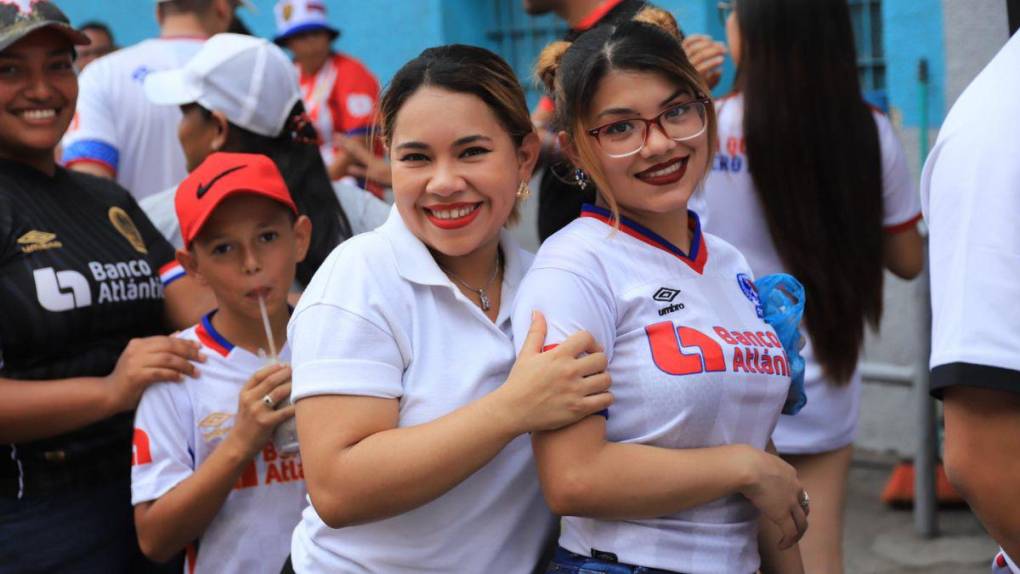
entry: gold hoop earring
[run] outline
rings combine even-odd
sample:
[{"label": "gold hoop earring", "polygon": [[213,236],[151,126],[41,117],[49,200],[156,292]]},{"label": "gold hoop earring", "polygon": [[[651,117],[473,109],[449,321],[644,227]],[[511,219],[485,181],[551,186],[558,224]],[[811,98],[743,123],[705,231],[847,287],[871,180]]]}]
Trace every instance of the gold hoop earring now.
[{"label": "gold hoop earring", "polygon": [[522,181],[519,186],[516,195],[517,199],[522,202],[527,200],[530,196],[531,192],[530,187],[527,181]]}]

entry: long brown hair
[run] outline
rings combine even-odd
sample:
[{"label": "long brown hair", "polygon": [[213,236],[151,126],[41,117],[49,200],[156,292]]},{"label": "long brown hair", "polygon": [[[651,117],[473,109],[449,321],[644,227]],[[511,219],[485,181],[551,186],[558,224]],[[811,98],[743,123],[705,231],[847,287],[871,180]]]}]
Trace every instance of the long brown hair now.
[{"label": "long brown hair", "polygon": [[744,95],[744,133],[749,170],[775,246],[785,267],[804,284],[806,292],[805,322],[816,354],[828,378],[838,384],[847,383],[854,372],[863,343],[865,322],[877,327],[882,312],[883,258],[881,149],[873,113],[861,98],[852,28],[846,0],[738,0],[735,9],[742,43],[737,87]]}]

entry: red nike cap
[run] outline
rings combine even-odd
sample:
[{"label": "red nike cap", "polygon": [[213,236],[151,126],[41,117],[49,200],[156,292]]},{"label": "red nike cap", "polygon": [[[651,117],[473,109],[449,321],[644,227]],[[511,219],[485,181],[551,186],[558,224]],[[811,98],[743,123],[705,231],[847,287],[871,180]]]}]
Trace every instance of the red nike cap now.
[{"label": "red nike cap", "polygon": [[175,207],[184,244],[187,249],[218,205],[229,197],[239,194],[253,194],[275,200],[289,208],[297,215],[298,211],[281,174],[273,161],[265,155],[217,152],[207,157],[177,188],[175,199]]}]

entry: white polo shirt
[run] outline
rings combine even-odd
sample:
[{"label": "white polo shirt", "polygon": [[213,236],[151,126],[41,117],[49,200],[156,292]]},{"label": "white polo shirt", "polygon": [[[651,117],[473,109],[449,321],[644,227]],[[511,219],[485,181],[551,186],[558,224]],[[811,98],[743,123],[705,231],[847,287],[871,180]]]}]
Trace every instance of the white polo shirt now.
[{"label": "white polo shirt", "polygon": [[[132,505],[158,499],[193,474],[213,452],[233,426],[240,391],[251,375],[266,365],[266,361],[231,343],[214,329],[209,314],[197,325],[179,334],[182,339],[199,342],[208,360],[200,365],[198,378],[185,377],[183,382],[158,383],[146,389],[136,411],[132,468]],[[185,574],[259,573],[274,574],[280,571],[290,551],[289,537],[307,503],[303,471],[299,455],[281,456],[270,442],[248,465],[224,503],[197,543],[186,548]],[[288,362],[291,348],[285,344],[280,352],[280,361]]]},{"label": "white polo shirt", "polygon": [[[510,304],[532,259],[504,230],[500,243],[505,262],[499,316],[494,324],[443,273],[424,244],[408,230],[395,207],[383,227],[345,241],[325,260],[302,296],[289,324],[289,337],[294,353],[294,400],[320,395],[346,394],[394,399],[399,402],[399,425],[405,427],[432,421],[485,396],[504,383],[515,360],[510,321]],[[293,538],[292,559],[297,572],[387,573],[450,572],[530,573],[554,523],[541,495],[528,437],[514,439],[487,465],[442,496],[418,508],[390,519],[334,530],[325,525],[312,507],[307,508]]]},{"label": "white polo shirt", "polygon": [[[713,218],[707,230],[729,242],[743,254],[756,277],[786,271],[772,239],[762,207],[749,172],[743,132],[743,96],[738,94],[716,102],[719,131],[719,148],[712,171],[706,179],[705,197]],[[773,438],[776,448],[782,453],[794,454],[827,452],[852,443],[856,435],[860,398],[860,375],[855,372],[848,384],[838,386],[827,382],[820,365],[814,356],[810,336],[805,332],[807,343],[801,354],[805,361],[805,390],[808,402],[796,416],[781,416]],[[872,115],[878,131],[881,157],[883,190],[883,224],[887,233],[894,233],[915,225],[921,216],[918,195],[908,169],[903,149],[888,118],[876,110]],[[874,255],[881,260],[881,252]]]},{"label": "white polo shirt", "polygon": [[[580,329],[590,332],[606,351],[615,402],[608,412],[606,440],[680,450],[742,443],[764,450],[791,386],[787,357],[773,329],[760,317],[760,306],[747,262],[731,245],[701,231],[697,216],[690,211],[691,247],[687,253],[637,223],[621,217],[619,232],[613,229],[609,211],[586,204],[579,217],[543,243],[514,303],[515,342],[523,343],[532,310],[540,310],[548,320],[547,346],[557,344]],[[758,512],[744,496],[734,494],[695,508],[651,519],[622,520],[564,517],[560,545],[574,553],[590,556],[593,550],[616,554],[620,562],[693,574],[753,573],[760,566],[756,539]]]},{"label": "white polo shirt", "polygon": [[931,359],[933,393],[938,395],[945,386],[961,384],[1020,392],[1020,274],[1020,68],[1020,33],[1015,34],[961,95],[946,118],[922,172],[921,195],[930,234],[930,263],[933,321]]},{"label": "white polo shirt", "polygon": [[181,113],[177,106],[161,106],[150,103],[143,90],[144,79],[149,73],[182,67],[203,45],[204,39],[187,37],[150,39],[120,50],[96,60],[83,71],[79,79],[80,90],[74,119],[62,141],[63,149],[62,164],[69,166],[82,162],[100,164],[116,173],[116,181],[136,198],[140,199],[177,184],[187,176],[186,161],[176,134]]}]

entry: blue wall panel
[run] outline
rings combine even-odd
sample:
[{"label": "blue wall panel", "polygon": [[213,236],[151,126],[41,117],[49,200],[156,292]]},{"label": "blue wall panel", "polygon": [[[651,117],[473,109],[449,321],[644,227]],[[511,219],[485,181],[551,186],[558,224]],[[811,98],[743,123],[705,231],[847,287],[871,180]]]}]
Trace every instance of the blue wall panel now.
[{"label": "blue wall panel", "polygon": [[[499,51],[504,47],[492,37],[497,21],[496,10],[497,0],[326,0],[331,18],[344,32],[336,47],[364,61],[385,84],[401,65],[428,46],[453,42],[477,44]],[[921,107],[917,71],[918,59],[928,59],[931,83],[929,93],[930,125],[937,126],[944,115],[945,64],[941,0],[883,0],[882,5],[888,98],[891,107],[901,112],[904,125],[913,127],[919,124]],[[120,44],[127,45],[157,34],[153,0],[56,0],[75,24],[91,19],[104,20],[112,26]],[[715,0],[658,0],[658,4],[672,11],[686,33],[705,33],[724,41],[723,29],[718,20]],[[256,34],[271,37],[274,32],[273,10],[274,0],[253,0],[256,11],[240,10],[241,16]],[[727,58],[725,74],[716,91],[717,96],[731,87],[733,66]],[[523,61],[540,47],[521,44],[510,58]],[[530,82],[527,65],[520,63],[516,66],[524,82]],[[514,2],[509,6],[521,17],[519,0],[503,0]]]},{"label": "blue wall panel", "polygon": [[918,80],[918,61],[927,58],[929,70],[929,93],[928,97],[929,125],[935,127],[941,124],[945,114],[945,49],[943,37],[942,4],[941,0],[884,0],[883,5],[883,17],[888,96],[891,107],[901,112],[903,125],[913,127],[920,126],[921,90]]}]

